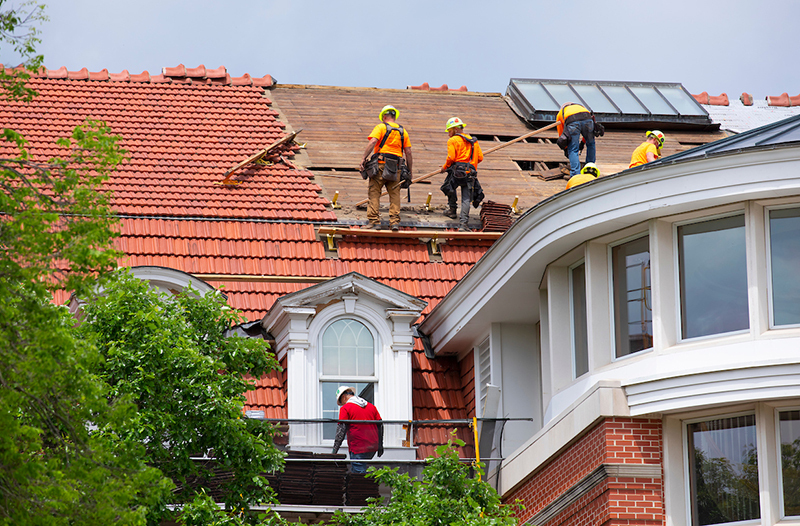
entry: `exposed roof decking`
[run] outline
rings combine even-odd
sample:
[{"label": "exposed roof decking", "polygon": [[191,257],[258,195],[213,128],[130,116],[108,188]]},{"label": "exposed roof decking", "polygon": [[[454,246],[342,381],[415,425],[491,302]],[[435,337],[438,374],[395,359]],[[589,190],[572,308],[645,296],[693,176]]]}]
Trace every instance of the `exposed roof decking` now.
[{"label": "exposed roof decking", "polygon": [[[466,132],[480,137],[483,151],[532,131],[499,94],[311,86],[277,86],[267,92],[281,118],[293,130],[303,129],[297,141],[307,145],[295,161],[314,173],[325,197],[332,200],[335,192],[339,193],[337,217],[344,220],[365,221],[365,213],[352,207],[366,198],[366,185],[356,170],[367,143],[367,137],[378,121],[377,114],[385,104],[393,104],[400,112],[398,122],[409,131],[414,161],[414,178],[438,169],[445,160],[447,136],[443,126],[449,117],[458,116],[467,124]],[[558,179],[547,182],[532,174],[535,170],[514,161],[543,162],[552,167],[568,161],[555,143],[556,131],[552,129],[488,155],[479,167],[479,179],[487,199],[510,205],[519,196],[518,206],[524,210],[565,188],[565,181]],[[444,173],[412,186],[410,204],[402,191],[401,221],[412,224],[422,223],[439,224],[446,222],[441,215],[448,201],[438,188],[444,179]],[[606,130],[606,135],[597,141],[598,164],[605,175],[627,169],[632,151],[644,140],[644,130],[624,130],[616,128]],[[687,131],[669,131],[663,154],[668,155],[723,137],[721,132]],[[432,195],[433,212],[424,211],[424,205],[429,191]],[[473,219],[478,211],[472,210]]]}]

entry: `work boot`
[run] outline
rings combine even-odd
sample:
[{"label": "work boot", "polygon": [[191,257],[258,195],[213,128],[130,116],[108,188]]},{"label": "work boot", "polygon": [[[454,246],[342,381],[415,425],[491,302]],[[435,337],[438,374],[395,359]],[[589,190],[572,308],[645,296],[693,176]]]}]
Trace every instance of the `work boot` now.
[{"label": "work boot", "polygon": [[396,224],[391,224],[391,229],[394,233],[395,232],[399,231],[399,224],[395,223]]},{"label": "work boot", "polygon": [[459,232],[472,232],[472,231],[468,226],[467,224],[461,223],[459,226]]},{"label": "work boot", "polygon": [[381,223],[379,222],[370,222],[366,228],[368,229],[375,230],[381,230]]},{"label": "work boot", "polygon": [[451,208],[447,211],[445,211],[443,215],[447,217],[452,219],[456,219],[458,217],[456,208]]}]

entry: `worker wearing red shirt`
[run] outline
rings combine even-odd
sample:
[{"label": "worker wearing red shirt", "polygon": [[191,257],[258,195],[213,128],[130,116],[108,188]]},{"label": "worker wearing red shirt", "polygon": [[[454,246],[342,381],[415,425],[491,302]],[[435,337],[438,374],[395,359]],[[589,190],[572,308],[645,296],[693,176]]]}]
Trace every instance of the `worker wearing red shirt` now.
[{"label": "worker wearing red shirt", "polygon": [[[337,453],[346,435],[349,448],[350,460],[368,460],[374,458],[376,451],[379,457],[383,455],[383,423],[374,424],[358,423],[350,424],[341,421],[352,420],[371,420],[382,421],[381,417],[376,407],[366,400],[356,395],[354,388],[347,386],[340,386],[336,391],[337,403],[340,407],[338,426],[333,448],[333,454]],[[351,467],[353,473],[366,473],[366,463],[352,462]]]},{"label": "worker wearing red shirt", "polygon": [[463,132],[465,125],[459,117],[453,117],[446,122],[446,130],[449,136],[447,144],[447,158],[439,173],[447,171],[448,175],[441,189],[448,197],[449,210],[443,214],[453,219],[457,218],[457,188],[461,187],[461,212],[459,220],[459,231],[469,231],[468,225],[470,205],[476,196],[476,189],[480,187],[477,182],[477,166],[483,159],[483,153],[476,139]]},{"label": "worker wearing red shirt", "polygon": [[400,194],[403,165],[407,168],[409,178],[412,172],[412,156],[409,135],[396,121],[399,111],[391,105],[386,105],[379,113],[380,124],[376,125],[368,137],[368,143],[359,167],[363,177],[369,179],[367,218],[369,223],[369,228],[380,229],[380,197],[384,186],[389,194],[389,216],[391,229],[395,231],[399,230],[400,216]]}]

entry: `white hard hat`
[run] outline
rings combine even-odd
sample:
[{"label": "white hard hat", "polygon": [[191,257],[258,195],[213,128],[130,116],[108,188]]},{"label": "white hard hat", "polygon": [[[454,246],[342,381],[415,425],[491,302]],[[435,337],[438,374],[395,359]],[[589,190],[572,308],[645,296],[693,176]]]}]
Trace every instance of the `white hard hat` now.
[{"label": "white hard hat", "polygon": [[348,392],[354,395],[355,395],[355,390],[353,387],[347,386],[341,386],[337,389],[336,393],[336,397],[337,405],[342,405],[340,402],[340,398],[344,393]]}]

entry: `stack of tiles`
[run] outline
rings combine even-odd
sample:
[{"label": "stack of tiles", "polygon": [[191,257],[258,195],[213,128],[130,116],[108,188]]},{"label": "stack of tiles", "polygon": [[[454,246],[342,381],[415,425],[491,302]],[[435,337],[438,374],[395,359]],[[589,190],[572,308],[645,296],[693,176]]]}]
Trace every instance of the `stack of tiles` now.
[{"label": "stack of tiles", "polygon": [[480,214],[482,226],[482,230],[488,232],[504,232],[512,225],[511,213],[512,209],[511,206],[497,203],[493,201],[488,201],[482,204]]}]

